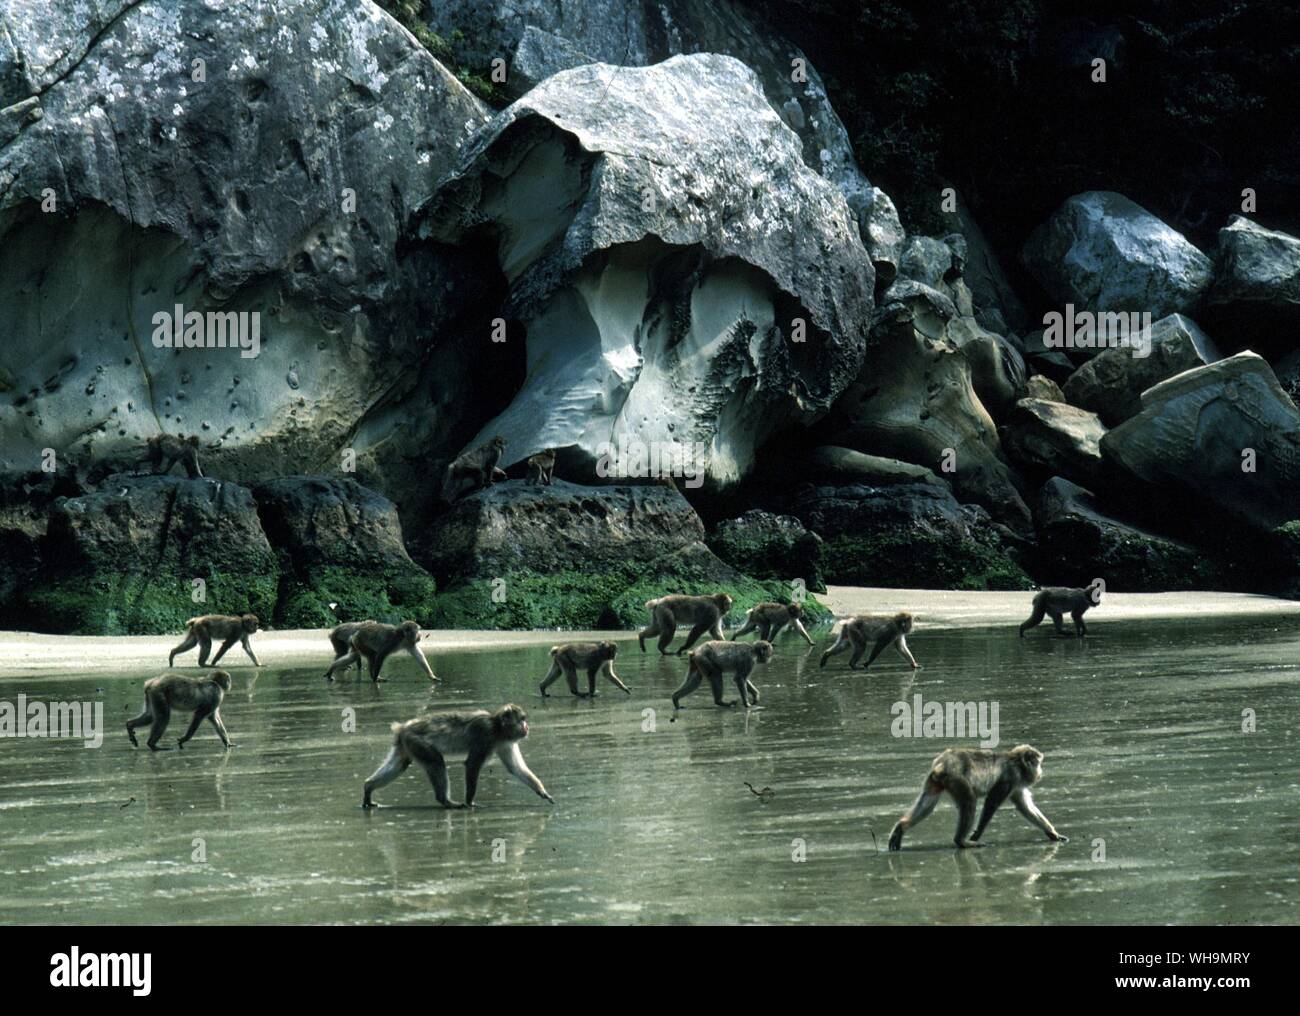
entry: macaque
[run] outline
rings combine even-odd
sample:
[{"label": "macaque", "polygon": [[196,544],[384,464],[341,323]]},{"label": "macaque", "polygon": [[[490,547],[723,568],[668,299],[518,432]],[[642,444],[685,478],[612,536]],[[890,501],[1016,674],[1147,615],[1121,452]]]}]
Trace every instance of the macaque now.
[{"label": "macaque", "polygon": [[[727,641],[709,641],[688,655],[690,661],[684,683],[672,694],[673,708],[679,708],[680,699],[696,690],[703,679],[707,678],[710,684],[715,704],[719,706],[743,705],[747,709],[759,702],[759,692],[748,677],[756,663],[768,663],[774,649],[765,639],[743,646]],[[728,671],[732,672],[734,681],[740,692],[740,699],[736,703],[722,700],[723,674]]]},{"label": "macaque", "polygon": [[853,648],[853,654],[849,662],[850,669],[856,666],[869,643],[874,644],[864,670],[891,644],[908,662],[913,670],[921,668],[907,647],[905,635],[912,631],[913,619],[911,613],[901,612],[888,619],[868,614],[859,615],[846,621],[842,627],[837,641],[821,655],[820,667],[824,668],[828,658]]},{"label": "macaque", "polygon": [[[486,711],[435,713],[392,725],[394,740],[392,749],[380,767],[364,783],[363,809],[374,807],[371,793],[397,779],[415,760],[423,767],[431,782],[437,802],[447,809],[473,807],[480,769],[494,751],[510,773],[545,800],[555,803],[541,781],[528,767],[518,744],[528,736],[527,715],[519,705],[507,704],[493,714]],[[464,804],[451,799],[448,772],[444,759],[446,755],[465,756],[466,783]]]},{"label": "macaque", "polygon": [[729,595],[721,593],[709,596],[671,595],[647,601],[645,605],[651,616],[651,624],[639,632],[640,649],[644,653],[646,637],[659,636],[658,648],[664,656],[679,624],[693,624],[687,640],[677,653],[686,652],[706,631],[717,640],[722,640],[721,619],[731,610],[732,600]]},{"label": "macaque", "polygon": [[215,666],[226,652],[238,640],[255,666],[261,666],[250,646],[249,636],[258,630],[259,620],[256,615],[248,613],[241,616],[223,615],[205,615],[189,619],[186,623],[187,631],[184,640],[171,651],[169,657],[169,667],[174,665],[174,657],[193,648],[197,643],[200,647],[198,665],[204,667],[209,665],[207,658],[213,641],[221,640],[220,648],[210,665]]},{"label": "macaque", "polygon": [[[592,697],[596,695],[596,677],[601,670],[611,682],[631,696],[631,691],[613,671],[613,661],[617,653],[617,645],[612,642],[604,641],[597,643],[584,642],[563,644],[551,648],[552,666],[540,686],[541,696],[548,697],[547,689],[563,672],[571,694],[580,697]],[[577,671],[579,667],[587,671],[588,689],[587,693],[579,692],[577,684]]]},{"label": "macaque", "polygon": [[[349,637],[347,653],[335,659],[325,674],[326,680],[333,681],[335,671],[346,670],[364,656],[368,665],[370,677],[373,683],[379,683],[384,680],[379,675],[385,661],[389,655],[398,650],[404,651],[416,661],[431,681],[438,681],[418,644],[421,637],[418,623],[412,620],[407,620],[396,626],[372,621],[359,623]],[[330,642],[334,643],[333,631]]]},{"label": "macaque", "polygon": [[551,485],[553,472],[556,460],[556,454],[554,449],[547,449],[528,458],[527,463],[528,469],[536,471],[529,482],[536,484]]},{"label": "macaque", "polygon": [[[338,625],[329,632],[329,637],[335,656],[335,661],[350,652],[350,639],[362,626],[375,623],[373,619],[367,619],[361,622],[349,622]],[[355,662],[359,672],[361,665],[359,656]]]},{"label": "macaque", "polygon": [[801,623],[805,613],[800,605],[766,602],[758,604],[747,613],[746,624],[732,637],[733,641],[757,628],[762,640],[772,642],[787,624],[791,624],[811,647],[814,643]]},{"label": "macaque", "polygon": [[146,746],[152,751],[167,750],[158,748],[158,741],[167,728],[172,709],[194,713],[186,733],[178,741],[178,750],[193,737],[200,723],[206,718],[211,722],[224,746],[229,749],[230,743],[220,712],[225,693],[231,689],[231,675],[223,670],[214,670],[202,679],[170,673],[146,680],[144,687],[144,707],[142,713],[126,722],[126,730],[132,746],[139,747],[134,728],[147,724],[152,724]]},{"label": "macaque", "polygon": [[506,474],[498,466],[506,445],[504,438],[497,436],[478,448],[463,454],[449,464],[444,478],[443,500],[449,503],[464,495],[492,485],[495,481],[506,479]]},{"label": "macaque", "polygon": [[[1009,797],[1021,815],[1044,832],[1050,841],[1067,842],[1067,837],[1059,834],[1034,803],[1029,788],[1041,778],[1043,752],[1023,743],[1006,752],[970,749],[947,749],[934,759],[921,794],[911,808],[898,822],[891,833],[888,850],[899,851],[905,831],[930,815],[945,790],[951,795],[960,811],[954,843],[961,848],[977,847],[982,833],[999,806]],[[971,834],[977,799],[986,798],[977,826]]]},{"label": "macaque", "polygon": [[1075,636],[1082,637],[1088,633],[1083,620],[1084,613],[1091,607],[1100,603],[1102,589],[1104,585],[1101,579],[1096,579],[1084,588],[1046,587],[1037,592],[1033,598],[1031,616],[1019,626],[1019,634],[1022,638],[1025,631],[1041,624],[1045,614],[1052,618],[1057,636],[1069,637],[1062,623],[1062,615],[1066,612],[1070,613],[1075,626]]},{"label": "macaque", "polygon": [[144,457],[138,462],[149,465],[151,473],[158,475],[166,475],[175,463],[180,462],[190,479],[204,478],[199,464],[197,451],[199,442],[197,435],[186,438],[165,434],[157,434],[147,439]]}]

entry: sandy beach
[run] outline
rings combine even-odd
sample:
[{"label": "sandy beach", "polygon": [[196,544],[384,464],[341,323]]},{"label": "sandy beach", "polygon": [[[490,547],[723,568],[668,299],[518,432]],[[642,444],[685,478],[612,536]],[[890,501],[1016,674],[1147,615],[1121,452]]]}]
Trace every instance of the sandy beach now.
[{"label": "sandy beach", "polygon": [[[66,636],[21,632],[0,632],[0,678],[77,673],[102,673],[160,666],[180,638],[179,633],[156,636]],[[915,614],[918,629],[976,627],[1017,624],[1027,616],[1031,593],[891,589],[833,586],[818,598],[840,617],[866,612],[882,614],[907,609]],[[1183,592],[1151,594],[1108,593],[1102,605],[1088,614],[1089,623],[1141,619],[1179,618],[1191,616],[1300,615],[1300,602],[1252,594]],[[426,632],[421,644],[427,652],[490,650],[508,646],[549,646],[558,641],[609,639],[620,641],[636,639],[636,632],[595,632],[440,630]],[[328,664],[331,654],[322,630],[258,631],[252,643],[264,664],[291,665]],[[232,669],[252,666],[238,645],[221,662]],[[183,658],[190,668],[196,662],[192,651]]]}]

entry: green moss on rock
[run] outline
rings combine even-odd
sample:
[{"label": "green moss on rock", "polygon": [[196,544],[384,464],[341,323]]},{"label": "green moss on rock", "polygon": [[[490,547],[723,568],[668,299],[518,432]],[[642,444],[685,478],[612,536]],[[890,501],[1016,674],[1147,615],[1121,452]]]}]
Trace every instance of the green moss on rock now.
[{"label": "green moss on rock", "polygon": [[917,587],[966,590],[1017,590],[1033,588],[1033,582],[1020,566],[1003,552],[966,539],[951,545],[923,534],[906,533],[895,536],[883,535],[869,537],[837,536],[826,540],[823,571],[829,583],[884,587]]},{"label": "green moss on rock", "polygon": [[409,619],[416,620],[423,627],[432,627],[435,613],[436,584],[430,576],[404,569],[395,569],[389,572],[361,571],[335,565],[327,565],[311,571],[304,579],[287,574],[280,585],[274,624],[282,628],[328,628],[340,622],[369,619],[394,624]]}]

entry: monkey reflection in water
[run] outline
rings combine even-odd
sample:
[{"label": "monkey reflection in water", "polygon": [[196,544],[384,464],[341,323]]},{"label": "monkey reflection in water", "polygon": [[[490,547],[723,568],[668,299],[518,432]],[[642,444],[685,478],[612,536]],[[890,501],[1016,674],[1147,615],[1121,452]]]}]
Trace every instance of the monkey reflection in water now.
[{"label": "monkey reflection in water", "polygon": [[[1030,745],[1019,745],[1007,752],[969,749],[947,749],[934,759],[921,794],[892,830],[889,845],[891,851],[899,851],[905,831],[928,817],[945,791],[951,795],[959,810],[958,822],[954,842],[961,848],[977,847],[984,830],[1000,805],[1009,798],[1024,818],[1044,832],[1051,842],[1067,842],[1067,838],[1057,832],[1033,801],[1029,788],[1041,779],[1043,753]],[[986,799],[978,823],[972,833],[977,799]]]},{"label": "monkey reflection in water", "polygon": [[[393,748],[380,767],[364,783],[363,809],[374,807],[371,793],[397,779],[413,762],[418,762],[429,777],[438,803],[448,809],[473,807],[480,770],[494,751],[511,774],[545,800],[555,803],[542,782],[528,767],[518,744],[529,735],[526,712],[519,705],[507,704],[493,714],[486,711],[435,713],[392,725],[394,736]],[[466,789],[464,803],[451,800],[448,770],[444,759],[446,755],[465,756]]]}]

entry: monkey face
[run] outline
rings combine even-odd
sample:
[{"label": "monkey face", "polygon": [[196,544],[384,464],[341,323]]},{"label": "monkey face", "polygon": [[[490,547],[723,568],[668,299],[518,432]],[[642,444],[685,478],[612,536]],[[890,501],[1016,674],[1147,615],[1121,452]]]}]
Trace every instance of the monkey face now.
[{"label": "monkey face", "polygon": [[791,604],[787,606],[787,613],[791,619],[801,619],[804,613],[803,608],[797,604]]},{"label": "monkey face", "polygon": [[905,634],[912,632],[913,622],[912,615],[904,612],[896,615],[895,619],[901,632]]},{"label": "monkey face", "polygon": [[242,616],[241,621],[241,628],[246,632],[250,634],[257,631],[259,626],[259,620],[256,615],[250,613]]},{"label": "monkey face", "polygon": [[769,642],[762,640],[758,640],[753,645],[753,649],[755,657],[759,662],[766,663],[770,660],[773,652],[773,647]]},{"label": "monkey face", "polygon": [[1033,783],[1041,779],[1042,775],[1041,762],[1044,754],[1030,745],[1019,745],[1012,750],[1012,755],[1016,757],[1024,770],[1028,782]]},{"label": "monkey face", "polygon": [[599,654],[602,659],[612,660],[616,657],[617,651],[617,645],[611,642],[601,642],[599,645]]},{"label": "monkey face", "polygon": [[718,594],[713,598],[721,614],[725,614],[729,612],[733,603],[732,598],[727,594]]},{"label": "monkey face", "polygon": [[403,643],[409,646],[414,646],[419,639],[419,626],[417,622],[410,620],[403,622],[399,627]]},{"label": "monkey face", "polygon": [[528,724],[525,710],[517,705],[509,704],[501,709],[498,715],[499,726],[502,736],[511,741],[522,740],[528,736]]}]

